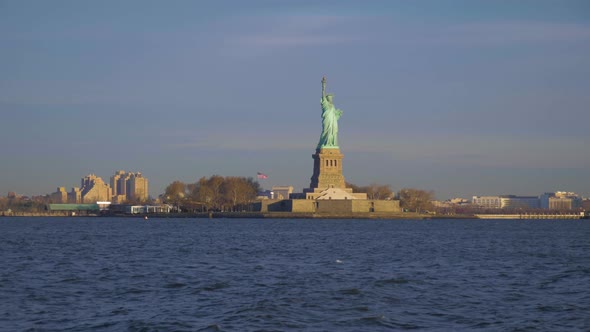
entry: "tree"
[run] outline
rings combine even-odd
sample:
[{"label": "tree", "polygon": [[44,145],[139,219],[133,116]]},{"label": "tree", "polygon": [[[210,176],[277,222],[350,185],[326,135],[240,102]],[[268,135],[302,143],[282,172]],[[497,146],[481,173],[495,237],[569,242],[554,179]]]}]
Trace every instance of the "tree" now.
[{"label": "tree", "polygon": [[209,187],[207,178],[201,177],[195,184],[191,185],[192,189],[191,196],[192,199],[199,202],[205,206],[208,210],[212,208],[214,203],[214,194],[210,187]]},{"label": "tree", "polygon": [[[147,204],[145,205],[150,205],[154,204],[155,201],[153,197],[149,196],[146,199],[138,197],[126,199],[124,202],[125,204],[134,205],[142,205]],[[178,195],[181,196],[183,195]]]},{"label": "tree", "polygon": [[405,209],[417,212],[421,212],[427,210],[432,209],[432,205],[431,202],[434,196],[432,191],[428,191],[411,188],[404,188],[399,191],[398,197],[399,195],[400,206]]},{"label": "tree", "polygon": [[380,200],[393,199],[394,195],[390,185],[381,185],[373,183],[368,186],[358,186],[354,184],[346,182],[346,187],[351,188],[353,192],[362,193],[366,193],[368,199],[373,200]]},{"label": "tree", "polygon": [[214,175],[209,178],[203,177],[196,183],[187,185],[190,190],[190,199],[191,203],[206,207],[207,209],[220,210],[230,209],[235,210],[255,199],[260,187],[259,183],[252,178],[236,177],[223,177],[218,175]]},{"label": "tree", "polygon": [[379,185],[375,183],[373,183],[366,187],[367,198],[373,200],[381,200],[392,199],[394,195],[389,185]]},{"label": "tree", "polygon": [[175,204],[176,205],[186,197],[186,184],[180,181],[175,181],[166,187],[165,194],[165,198],[167,202],[171,202]]},{"label": "tree", "polygon": [[227,177],[222,187],[222,191],[225,198],[225,201],[231,205],[232,209],[239,207],[239,205],[245,204],[255,197],[257,192],[254,186],[252,186],[248,179],[237,177]]},{"label": "tree", "polygon": [[225,180],[224,177],[217,175],[213,175],[206,181],[206,185],[209,191],[212,204],[215,209],[222,209],[224,201],[222,195],[222,186]]},{"label": "tree", "polygon": [[353,192],[361,193],[366,192],[364,188],[348,182],[345,182],[345,186],[348,188],[350,188],[354,191]]},{"label": "tree", "polygon": [[245,179],[248,184],[252,189],[253,193],[251,193],[252,195],[252,197],[250,197],[250,201],[251,200],[255,199],[258,193],[262,191],[262,188],[259,182],[257,181],[252,177],[249,177]]},{"label": "tree", "polygon": [[165,192],[167,196],[174,197],[179,197],[184,198],[186,194],[186,184],[180,181],[174,181],[174,182],[167,186]]}]

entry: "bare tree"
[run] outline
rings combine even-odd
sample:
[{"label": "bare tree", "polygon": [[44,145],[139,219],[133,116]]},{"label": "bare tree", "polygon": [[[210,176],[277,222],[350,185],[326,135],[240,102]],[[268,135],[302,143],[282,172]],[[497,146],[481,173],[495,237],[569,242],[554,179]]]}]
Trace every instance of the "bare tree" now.
[{"label": "bare tree", "polygon": [[366,193],[366,188],[361,187],[351,183],[347,182],[346,181],[345,186],[348,188],[350,188],[354,191],[352,192],[361,193]]},{"label": "bare tree", "polygon": [[203,177],[198,180],[199,181],[190,186],[193,188],[191,195],[192,199],[204,205],[208,209],[214,208],[214,194],[213,190],[209,186],[207,178]]},{"label": "bare tree", "polygon": [[393,193],[389,185],[379,185],[375,183],[373,183],[366,187],[366,191],[368,199],[377,200],[393,199]]},{"label": "bare tree", "polygon": [[238,208],[239,206],[248,202],[255,197],[256,193],[255,187],[251,185],[251,184],[247,179],[239,177],[226,177],[222,190],[227,202],[232,206],[232,210]]},{"label": "bare tree", "polygon": [[411,188],[404,188],[399,191],[399,195],[400,203],[401,207],[408,210],[414,211],[418,213],[423,211],[432,209],[432,205],[431,202],[434,196],[433,191],[428,191]]},{"label": "bare tree", "polygon": [[363,193],[367,193],[367,198],[373,200],[380,200],[393,199],[394,195],[390,185],[381,185],[373,183],[368,186],[358,186],[347,182],[346,187],[354,189],[353,192]]},{"label": "bare tree", "polygon": [[186,184],[180,181],[175,181],[166,187],[165,192],[166,196],[170,199],[180,198],[184,198],[186,194]]},{"label": "bare tree", "polygon": [[204,177],[200,178],[198,182],[188,185],[191,190],[190,198],[193,205],[197,205],[204,206],[208,209],[221,210],[228,208],[235,210],[254,199],[260,188],[260,184],[251,178],[237,177],[223,177],[218,175],[214,175],[208,179]]}]

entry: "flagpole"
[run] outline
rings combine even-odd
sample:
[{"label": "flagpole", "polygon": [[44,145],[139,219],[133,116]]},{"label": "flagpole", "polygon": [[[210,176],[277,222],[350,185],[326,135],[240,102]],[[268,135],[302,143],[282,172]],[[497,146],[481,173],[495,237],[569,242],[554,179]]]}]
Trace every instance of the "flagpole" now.
[{"label": "flagpole", "polygon": [[[261,172],[257,172],[257,179],[261,182],[260,180],[264,180],[268,179],[268,175],[265,175],[267,174]],[[262,182],[261,184],[261,186],[263,190],[265,190],[263,186],[262,186]]]}]

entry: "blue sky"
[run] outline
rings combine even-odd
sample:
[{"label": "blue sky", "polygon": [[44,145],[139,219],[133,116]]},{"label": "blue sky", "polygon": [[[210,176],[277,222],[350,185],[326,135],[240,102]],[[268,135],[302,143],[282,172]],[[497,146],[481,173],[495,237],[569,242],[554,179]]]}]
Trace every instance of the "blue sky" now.
[{"label": "blue sky", "polygon": [[259,1],[0,1],[0,194],[13,191],[28,195],[49,193],[59,186],[79,186],[79,179],[90,172],[108,179],[116,170],[141,171],[150,181],[150,193],[156,197],[173,180],[189,182],[212,175],[254,176],[258,170],[269,175],[262,186],[292,185],[298,190],[308,186],[312,171],[314,150],[321,132],[320,79],[325,74],[337,107],[343,110],[339,137],[346,180],[361,186],[375,182],[391,185],[394,190],[410,187],[433,190],[439,199],[500,194],[537,195],[547,191],[568,190],[590,197],[590,111],[590,1]]}]

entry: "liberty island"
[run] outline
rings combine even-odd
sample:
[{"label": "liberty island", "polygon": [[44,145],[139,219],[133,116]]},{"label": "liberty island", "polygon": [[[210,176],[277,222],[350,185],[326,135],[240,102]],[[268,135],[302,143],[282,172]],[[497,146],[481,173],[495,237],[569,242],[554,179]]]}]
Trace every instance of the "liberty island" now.
[{"label": "liberty island", "polygon": [[262,212],[276,212],[309,213],[323,215],[332,215],[356,217],[361,216],[374,217],[380,214],[385,217],[394,217],[401,212],[398,200],[369,200],[366,193],[355,193],[352,188],[348,188],[343,173],[343,155],[340,150],[338,138],[338,122],[344,112],[335,107],[333,95],[326,92],[327,79],[323,77],[321,82],[322,92],[320,103],[321,107],[322,130],[318,144],[312,157],[314,161],[313,170],[309,188],[305,188],[302,193],[292,193],[288,199],[263,200],[256,204],[255,210]]}]

